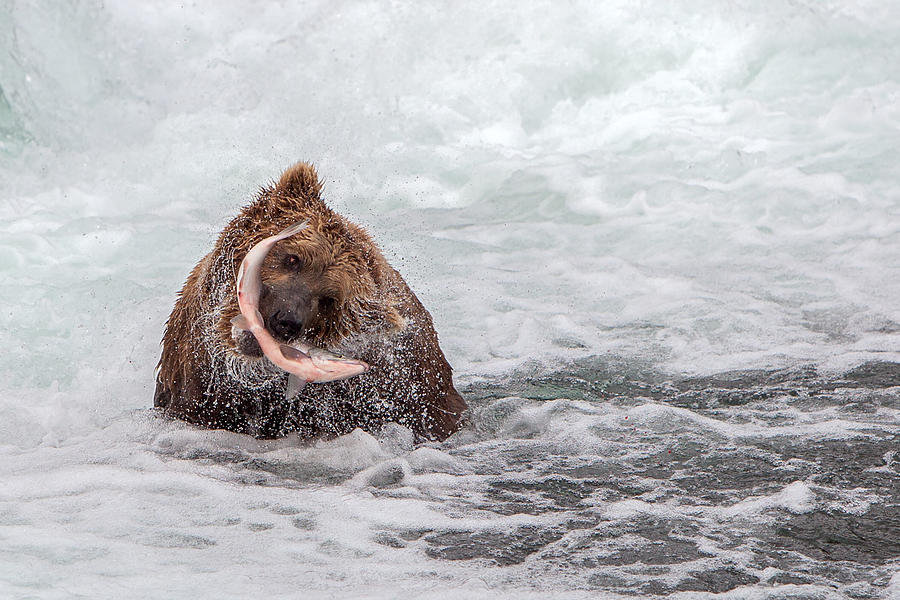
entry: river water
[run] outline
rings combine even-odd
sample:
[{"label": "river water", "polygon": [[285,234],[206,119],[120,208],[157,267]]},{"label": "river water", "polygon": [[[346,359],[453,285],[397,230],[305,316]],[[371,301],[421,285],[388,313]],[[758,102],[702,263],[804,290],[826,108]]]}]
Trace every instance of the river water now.
[{"label": "river water", "polygon": [[[409,2],[191,3],[0,1],[0,529],[0,597],[7,598],[832,598],[900,598],[900,130],[900,5],[858,0],[810,2],[486,2],[445,5]],[[328,440],[259,440],[165,420],[152,411],[153,378],[164,322],[187,273],[255,190],[300,158],[316,162],[331,206],[366,227],[431,312],[471,414],[471,425],[444,443],[415,445],[400,426]]]}]

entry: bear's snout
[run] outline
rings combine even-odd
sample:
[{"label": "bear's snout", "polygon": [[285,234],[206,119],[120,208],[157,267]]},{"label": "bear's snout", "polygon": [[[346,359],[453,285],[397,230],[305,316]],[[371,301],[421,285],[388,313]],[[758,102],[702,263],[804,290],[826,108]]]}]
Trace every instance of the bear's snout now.
[{"label": "bear's snout", "polygon": [[304,323],[296,314],[279,310],[272,314],[269,320],[268,327],[274,336],[286,340],[292,340],[300,335],[304,327]]},{"label": "bear's snout", "polygon": [[266,327],[275,337],[283,342],[291,342],[302,336],[316,336],[322,333],[322,311],[326,309],[319,282],[304,274],[294,274],[288,277],[283,276],[264,285],[260,300],[260,311],[264,318]]}]

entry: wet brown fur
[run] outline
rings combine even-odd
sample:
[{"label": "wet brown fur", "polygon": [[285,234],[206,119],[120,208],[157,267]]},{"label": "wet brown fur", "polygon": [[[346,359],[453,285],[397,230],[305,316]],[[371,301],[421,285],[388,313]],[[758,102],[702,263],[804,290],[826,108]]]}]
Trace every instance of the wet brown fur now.
[{"label": "wet brown fur", "polygon": [[[401,277],[388,263],[365,231],[329,209],[321,199],[321,185],[312,166],[301,162],[285,171],[277,184],[262,189],[257,200],[243,209],[222,231],[213,250],[192,269],[168,320],[162,343],[154,405],[174,416],[205,427],[222,428],[263,437],[278,437],[295,431],[303,436],[338,435],[359,427],[372,431],[388,421],[403,423],[421,437],[442,440],[458,429],[466,405],[452,385],[451,369],[440,348],[430,315]],[[322,302],[315,318],[304,324],[303,338],[319,346],[367,361],[372,367],[368,373],[343,381],[307,385],[297,397],[287,402],[284,397],[287,376],[260,357],[248,356],[237,350],[230,320],[240,312],[234,291],[235,276],[246,253],[258,242],[305,218],[310,225],[298,234],[279,243],[268,255],[262,269],[263,284],[272,287],[298,282],[316,289],[329,303]],[[287,256],[298,256],[302,269],[293,273],[284,267]]]}]

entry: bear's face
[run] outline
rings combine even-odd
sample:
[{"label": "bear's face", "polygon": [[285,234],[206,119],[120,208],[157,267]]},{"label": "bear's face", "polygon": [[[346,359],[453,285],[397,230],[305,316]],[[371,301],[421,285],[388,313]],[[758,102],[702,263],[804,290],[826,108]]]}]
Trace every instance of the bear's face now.
[{"label": "bear's face", "polygon": [[332,341],[347,334],[353,324],[346,320],[356,312],[356,307],[375,296],[376,285],[370,265],[366,264],[364,251],[346,232],[337,227],[313,227],[276,245],[267,257],[262,269],[263,293],[259,307],[268,328],[276,338],[291,341],[300,337],[308,340]]},{"label": "bear's face", "polygon": [[[383,259],[363,231],[337,218],[312,219],[308,227],[290,238],[281,241],[268,253],[261,270],[262,287],[260,309],[267,329],[279,340],[289,343],[300,339],[326,348],[335,346],[356,332],[398,329],[404,321],[391,305],[389,290],[384,290],[381,279]],[[262,353],[251,333],[231,330],[231,346],[241,354],[258,358]]]}]

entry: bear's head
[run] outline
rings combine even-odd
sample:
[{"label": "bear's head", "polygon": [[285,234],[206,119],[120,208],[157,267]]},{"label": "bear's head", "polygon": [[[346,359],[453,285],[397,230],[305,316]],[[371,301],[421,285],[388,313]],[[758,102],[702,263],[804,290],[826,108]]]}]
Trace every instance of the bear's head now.
[{"label": "bear's head", "polygon": [[318,346],[333,349],[354,335],[369,332],[384,332],[401,328],[404,322],[394,305],[395,296],[386,276],[390,268],[375,244],[364,230],[330,210],[320,198],[321,186],[313,166],[300,162],[286,171],[276,185],[261,190],[259,199],[244,209],[225,231],[219,241],[226,249],[217,255],[229,257],[230,286],[220,305],[217,333],[225,346],[244,356],[257,357],[262,355],[252,335],[232,328],[230,320],[240,312],[234,290],[234,275],[247,252],[257,243],[296,222],[308,220],[308,226],[293,236],[277,243],[267,256],[261,269],[262,289],[259,306],[267,328],[279,341],[290,342],[301,339]]}]

